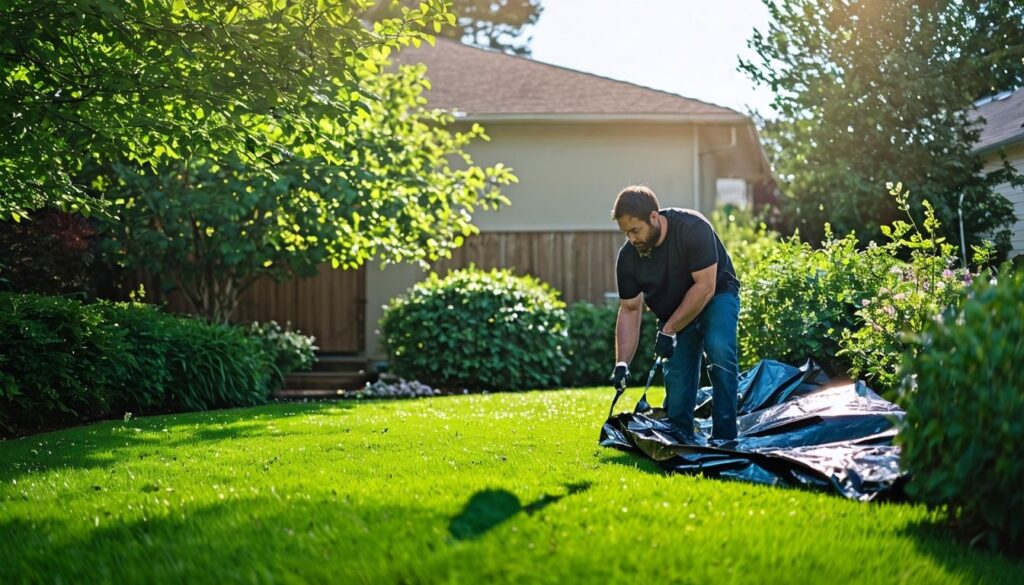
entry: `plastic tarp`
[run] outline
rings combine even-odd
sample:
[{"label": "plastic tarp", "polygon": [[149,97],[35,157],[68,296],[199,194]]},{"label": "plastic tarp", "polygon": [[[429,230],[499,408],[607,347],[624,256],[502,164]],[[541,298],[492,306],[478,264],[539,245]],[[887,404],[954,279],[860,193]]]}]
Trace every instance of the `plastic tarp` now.
[{"label": "plastic tarp", "polygon": [[893,444],[897,422],[905,413],[860,382],[833,383],[812,360],[800,367],[764,360],[739,377],[736,441],[708,442],[711,431],[711,388],[700,388],[695,411],[696,433],[685,434],[669,420],[664,409],[649,406],[645,392],[633,411],[610,415],[601,430],[600,445],[644,454],[667,471],[741,480],[764,484],[835,491],[845,497],[862,501],[900,496],[905,478],[899,467],[899,448]]}]

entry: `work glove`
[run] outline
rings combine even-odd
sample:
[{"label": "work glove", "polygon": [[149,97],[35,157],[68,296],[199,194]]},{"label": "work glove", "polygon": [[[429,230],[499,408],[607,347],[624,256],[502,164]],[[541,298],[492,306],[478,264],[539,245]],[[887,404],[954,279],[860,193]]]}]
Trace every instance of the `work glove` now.
[{"label": "work glove", "polygon": [[612,385],[620,392],[624,390],[630,379],[630,373],[626,362],[619,362],[615,367],[611,379]]},{"label": "work glove", "polygon": [[655,353],[658,357],[666,359],[670,358],[673,355],[676,343],[676,334],[669,335],[659,330],[657,337],[655,349]]}]

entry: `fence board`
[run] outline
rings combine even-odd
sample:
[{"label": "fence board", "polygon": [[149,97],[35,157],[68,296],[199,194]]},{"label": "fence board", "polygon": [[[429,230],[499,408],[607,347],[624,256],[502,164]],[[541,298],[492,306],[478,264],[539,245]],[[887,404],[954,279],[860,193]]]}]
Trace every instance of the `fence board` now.
[{"label": "fence board", "polygon": [[568,303],[583,301],[604,303],[605,293],[615,291],[614,265],[617,252],[625,238],[618,232],[488,232],[468,238],[461,248],[453,251],[451,259],[444,259],[433,264],[433,269],[443,275],[450,271],[474,264],[480,269],[511,268],[515,273],[532,275],[552,285],[562,293],[562,298]]}]

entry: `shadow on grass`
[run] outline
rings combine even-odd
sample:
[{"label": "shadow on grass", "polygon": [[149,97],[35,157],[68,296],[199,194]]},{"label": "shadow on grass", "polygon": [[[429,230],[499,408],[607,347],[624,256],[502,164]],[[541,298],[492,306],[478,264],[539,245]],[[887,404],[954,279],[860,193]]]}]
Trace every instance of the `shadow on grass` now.
[{"label": "shadow on grass", "polygon": [[[57,469],[79,470],[104,469],[125,461],[127,456],[142,458],[152,455],[163,454],[176,461],[173,450],[183,446],[210,445],[218,442],[268,436],[279,437],[300,434],[296,432],[267,429],[270,423],[301,414],[316,414],[322,411],[351,409],[355,405],[334,403],[272,406],[273,411],[259,412],[267,406],[193,412],[137,418],[126,421],[108,421],[0,442],[0,457],[5,463],[0,469],[0,483],[7,483],[30,474],[44,473]],[[171,438],[155,434],[165,431],[178,436]],[[135,453],[141,447],[152,451]]]},{"label": "shadow on grass", "polygon": [[656,463],[650,459],[640,455],[618,451],[613,455],[604,456],[604,460],[607,462],[625,466],[640,471],[655,475],[666,475],[666,472]]},{"label": "shadow on grass", "polygon": [[1024,571],[1024,559],[1005,556],[988,550],[981,545],[972,547],[956,535],[954,531],[940,519],[931,519],[908,524],[901,532],[913,541],[917,549],[945,567],[950,573],[967,577],[974,583],[1020,582],[1020,576]]},{"label": "shadow on grass", "polygon": [[472,495],[464,508],[449,524],[449,532],[456,540],[472,540],[482,536],[521,511],[531,515],[558,501],[567,496],[588,490],[592,485],[588,482],[565,485],[567,493],[554,495],[546,494],[529,504],[524,506],[516,495],[504,489],[491,489],[479,491]]},{"label": "shadow on grass", "polygon": [[145,518],[122,519],[99,508],[87,518],[70,521],[41,517],[0,522],[0,583],[39,582],[89,583],[94,582],[181,583],[272,582],[282,580],[300,582],[393,582],[403,562],[411,558],[423,558],[445,547],[444,516],[415,506],[350,503],[347,496],[319,492],[306,501],[258,497],[198,506],[176,501],[165,507],[158,502],[145,506]]}]

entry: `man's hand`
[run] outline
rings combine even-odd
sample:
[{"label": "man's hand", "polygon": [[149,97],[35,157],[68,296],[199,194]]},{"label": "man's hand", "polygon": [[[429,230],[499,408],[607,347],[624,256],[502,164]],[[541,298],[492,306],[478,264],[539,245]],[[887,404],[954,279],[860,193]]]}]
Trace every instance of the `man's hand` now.
[{"label": "man's hand", "polygon": [[615,367],[611,379],[612,385],[620,392],[624,390],[630,378],[630,374],[628,366],[625,362],[619,362]]},{"label": "man's hand", "polygon": [[655,354],[659,357],[666,359],[670,358],[673,355],[676,343],[676,338],[675,334],[669,335],[659,330],[655,348]]}]

